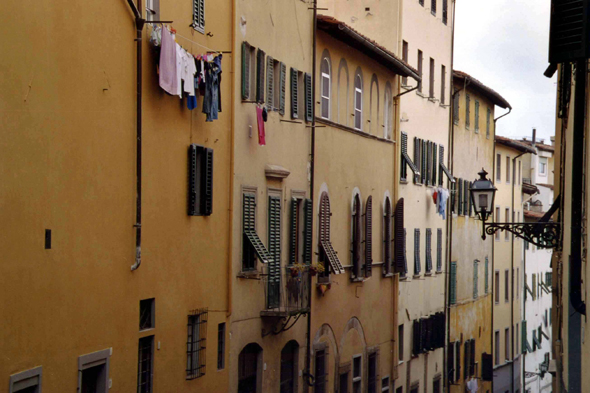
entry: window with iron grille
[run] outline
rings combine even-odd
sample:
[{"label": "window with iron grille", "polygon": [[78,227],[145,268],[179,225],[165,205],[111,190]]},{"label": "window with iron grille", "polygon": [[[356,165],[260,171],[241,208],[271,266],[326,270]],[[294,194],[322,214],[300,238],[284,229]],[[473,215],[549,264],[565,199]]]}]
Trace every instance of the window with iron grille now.
[{"label": "window with iron grille", "polygon": [[188,317],[187,332],[187,356],[186,379],[194,379],[205,375],[206,367],[206,346],[207,326],[208,310],[206,309],[198,309],[191,312]]},{"label": "window with iron grille", "polygon": [[150,329],[155,327],[155,298],[145,299],[140,301],[140,312],[139,331],[143,330]]},{"label": "window with iron grille", "polygon": [[138,364],[138,370],[137,393],[152,393],[153,369],[153,350],[154,336],[150,336],[139,339]]},{"label": "window with iron grille", "polygon": [[197,31],[204,34],[205,24],[205,0],[193,0],[193,21],[191,26]]}]

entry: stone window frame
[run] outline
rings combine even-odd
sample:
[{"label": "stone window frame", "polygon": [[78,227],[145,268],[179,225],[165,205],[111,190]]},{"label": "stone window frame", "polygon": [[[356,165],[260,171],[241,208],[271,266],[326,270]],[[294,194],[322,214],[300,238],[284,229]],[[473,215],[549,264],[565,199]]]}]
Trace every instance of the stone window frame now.
[{"label": "stone window frame", "polygon": [[14,374],[10,375],[9,386],[9,393],[17,393],[22,390],[33,386],[37,386],[37,393],[42,393],[42,365],[34,368]]},{"label": "stone window frame", "polygon": [[82,371],[83,371],[89,368],[105,364],[105,386],[107,392],[110,388],[109,379],[109,375],[110,357],[112,353],[112,348],[110,348],[84,355],[78,356],[78,391],[81,391],[82,383]]}]

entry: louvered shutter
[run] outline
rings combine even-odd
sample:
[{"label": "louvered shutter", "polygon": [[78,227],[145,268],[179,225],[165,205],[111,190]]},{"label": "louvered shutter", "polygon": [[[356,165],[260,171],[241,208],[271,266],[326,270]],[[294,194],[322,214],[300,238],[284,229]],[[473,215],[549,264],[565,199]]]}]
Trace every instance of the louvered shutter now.
[{"label": "louvered shutter", "polygon": [[404,276],[407,272],[405,268],[405,250],[404,207],[404,199],[400,198],[396,204],[395,213],[395,219],[394,224],[395,228],[394,232],[395,250],[394,248],[395,256],[395,272],[401,274],[399,275]]},{"label": "louvered shutter", "polygon": [[213,189],[213,149],[207,148],[204,151],[204,157],[205,161],[203,177],[204,184],[202,189],[204,190],[204,194],[202,199],[204,204],[203,208],[204,215],[212,215]]},{"label": "louvered shutter", "polygon": [[356,277],[361,277],[361,214],[361,205],[359,196],[357,195],[354,200],[354,210],[352,218],[353,222],[352,221],[353,232],[351,248],[352,254],[352,258],[353,272]]},{"label": "louvered shutter", "polygon": [[258,49],[257,54],[257,79],[256,77],[257,83],[257,93],[256,100],[260,103],[264,103],[265,71],[265,54],[262,50]]},{"label": "louvered shutter", "polygon": [[429,340],[430,324],[429,326],[430,319],[428,318],[422,318],[420,321],[421,329],[420,334],[421,332],[420,343],[420,353],[424,353],[428,351],[430,345]]},{"label": "louvered shutter", "polygon": [[420,249],[420,229],[416,228],[414,234],[414,273],[415,275],[419,275],[421,271]]},{"label": "louvered shutter", "polygon": [[448,16],[448,7],[447,0],[443,0],[442,7],[443,5],[442,16],[442,23],[446,25],[447,24]]},{"label": "louvered shutter", "polygon": [[486,255],[485,260],[485,276],[484,280],[485,290],[485,294],[487,294],[489,290],[489,267],[488,257]]},{"label": "louvered shutter", "polygon": [[365,276],[369,278],[372,274],[372,196],[369,196],[366,203],[365,214]]},{"label": "louvered shutter", "polygon": [[447,351],[447,374],[449,378],[449,383],[454,383],[455,381],[455,367],[454,369],[455,361],[455,343],[453,342],[448,344]]},{"label": "louvered shutter", "polygon": [[279,307],[280,299],[280,272],[281,250],[281,197],[269,196],[269,221],[268,225],[269,235],[269,252],[273,259],[268,264],[268,295],[267,306],[269,309]]},{"label": "louvered shutter", "polygon": [[549,42],[549,61],[552,63],[568,63],[573,61],[590,57],[590,50],[588,37],[590,33],[589,29],[588,20],[589,8],[590,4],[584,0],[551,0],[551,12]]},{"label": "louvered shutter", "polygon": [[392,216],[390,199],[386,198],[384,209],[384,269],[384,273],[387,274],[391,273],[392,261],[392,255],[391,251],[392,241],[392,224],[391,222]]},{"label": "louvered shutter", "polygon": [[464,195],[463,196],[463,214],[465,215],[469,215],[468,204],[469,197],[468,199],[469,191],[469,182],[466,180],[464,180],[463,191]]},{"label": "louvered shutter", "polygon": [[405,156],[407,153],[407,134],[403,132],[401,132],[401,144],[400,165],[400,180],[405,181],[406,181],[407,177],[407,165],[406,161]]},{"label": "louvered shutter", "polygon": [[483,353],[482,356],[482,369],[481,373],[483,382],[484,381],[492,381],[493,379],[493,357],[491,354]]},{"label": "louvered shutter", "polygon": [[320,231],[320,244],[332,269],[334,274],[340,274],[344,273],[344,269],[330,241],[330,216],[331,216],[329,199],[327,194],[323,193],[320,199],[320,221],[319,225]]},{"label": "louvered shutter", "polygon": [[281,62],[280,65],[280,88],[279,109],[279,113],[282,117],[285,113],[285,109],[286,89],[286,66],[285,64]]},{"label": "louvered shutter", "polygon": [[247,100],[250,96],[250,47],[247,42],[243,42],[242,45],[242,99]]},{"label": "louvered shutter", "polygon": [[457,263],[455,262],[451,262],[450,271],[450,287],[449,294],[450,298],[449,302],[451,305],[456,304],[456,298],[457,292],[456,283]]},{"label": "louvered shutter", "polygon": [[426,170],[425,177],[426,175],[425,184],[427,185],[431,185],[431,176],[432,156],[432,142],[428,141],[426,141],[426,149],[427,153],[426,162]]},{"label": "louvered shutter", "polygon": [[442,229],[438,227],[437,232],[437,271],[440,272],[442,271]]},{"label": "louvered shutter", "polygon": [[419,184],[421,180],[420,172],[421,173],[423,169],[422,167],[421,169],[420,152],[420,147],[419,138],[415,137],[414,138],[414,151],[413,149],[414,156],[414,160],[413,161],[416,166],[418,171],[418,175],[414,177],[414,182],[415,184]]},{"label": "louvered shutter", "polygon": [[457,202],[458,208],[458,215],[462,215],[463,213],[463,183],[462,179],[459,179],[458,182],[458,204]]},{"label": "louvered shutter", "polygon": [[407,252],[407,232],[405,228],[404,227],[403,234],[403,272],[404,272],[402,276],[405,276],[407,273],[408,271],[407,256],[406,250]]},{"label": "louvered shutter", "polygon": [[197,145],[191,144],[188,150],[188,216],[197,216]]},{"label": "louvered shutter", "polygon": [[298,72],[295,68],[291,68],[291,115],[292,119],[298,119]]},{"label": "louvered shutter", "polygon": [[255,194],[245,193],[243,196],[243,225],[244,231],[255,230],[255,208],[256,204],[255,199]]},{"label": "louvered shutter", "polygon": [[305,85],[305,117],[307,122],[311,122],[313,117],[313,108],[312,85],[312,81],[310,73],[305,73],[304,79]]},{"label": "louvered shutter", "polygon": [[[443,145],[439,145],[439,167],[443,165],[444,165],[444,147]],[[442,169],[439,168],[439,172],[438,183],[441,188],[443,185],[443,173]]]},{"label": "louvered shutter", "polygon": [[468,185],[467,197],[469,201],[469,216],[472,216],[473,210],[473,205],[472,201],[471,194],[469,191],[471,188],[473,184],[472,182],[469,182]]},{"label": "louvered shutter", "polygon": [[451,191],[450,192],[450,205],[449,207],[452,213],[456,213],[457,210],[456,209],[455,203],[456,199],[456,183],[451,183],[450,186]]},{"label": "louvered shutter", "polygon": [[274,104],[274,60],[271,56],[267,56],[266,65],[266,74],[267,82],[266,87],[267,85],[266,94],[267,94],[266,101],[267,110],[269,111],[273,110]]},{"label": "louvered shutter", "polygon": [[475,374],[475,358],[476,346],[475,339],[471,339],[470,352],[470,366],[469,375],[474,376]]},{"label": "louvered shutter", "polygon": [[426,184],[427,174],[428,170],[427,165],[427,155],[428,157],[427,148],[427,141],[421,140],[421,173],[422,181],[421,179],[422,184]]},{"label": "louvered shutter", "polygon": [[432,263],[431,246],[432,232],[430,228],[426,228],[426,253],[425,257],[426,261],[426,272],[429,273],[432,271]]},{"label": "louvered shutter", "polygon": [[295,198],[291,198],[290,213],[290,238],[289,261],[289,265],[294,265],[297,261],[297,252],[298,254],[297,245],[297,238],[298,234],[297,231],[298,225],[297,220],[298,200]]},{"label": "louvered shutter", "polygon": [[311,264],[312,254],[312,228],[313,212],[313,204],[311,199],[305,199],[304,210],[305,219],[304,226],[304,243],[303,245],[304,263]]},{"label": "louvered shutter", "polygon": [[464,371],[464,378],[466,381],[470,374],[469,375],[470,369],[470,359],[471,351],[470,349],[471,345],[471,341],[467,340],[464,345],[464,360],[463,358],[464,364],[463,363]]},{"label": "louvered shutter", "polygon": [[204,2],[206,0],[193,0],[193,22],[192,27],[196,30],[201,31],[199,32],[204,32],[205,23],[205,19],[204,12],[205,11]]},{"label": "louvered shutter", "polygon": [[527,351],[531,352],[530,345],[528,342],[527,335],[527,321],[523,320],[521,324],[522,340],[522,353],[526,355]]},{"label": "louvered shutter", "polygon": [[478,295],[478,263],[479,262],[475,261],[473,263],[473,298],[476,299],[477,299]]},{"label": "louvered shutter", "polygon": [[431,178],[432,176],[431,184],[434,186],[438,185],[437,184],[437,167],[438,169],[437,162],[437,144],[433,143],[432,146],[432,171]]},{"label": "louvered shutter", "polygon": [[416,356],[422,353],[422,349],[421,340],[422,336],[421,321],[422,320],[418,319],[413,321],[413,352]]}]

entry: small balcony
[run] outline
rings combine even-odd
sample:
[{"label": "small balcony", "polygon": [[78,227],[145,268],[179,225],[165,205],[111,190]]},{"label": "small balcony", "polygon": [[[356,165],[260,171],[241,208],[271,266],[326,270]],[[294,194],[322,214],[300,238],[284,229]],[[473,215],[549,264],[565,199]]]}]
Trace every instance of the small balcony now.
[{"label": "small balcony", "polygon": [[262,277],[265,290],[265,309],[261,311],[260,315],[264,318],[278,318],[282,319],[294,317],[298,317],[309,312],[309,271],[307,267],[302,270],[289,267],[281,267],[277,273],[273,274],[272,267],[268,265],[266,267],[268,271]]}]

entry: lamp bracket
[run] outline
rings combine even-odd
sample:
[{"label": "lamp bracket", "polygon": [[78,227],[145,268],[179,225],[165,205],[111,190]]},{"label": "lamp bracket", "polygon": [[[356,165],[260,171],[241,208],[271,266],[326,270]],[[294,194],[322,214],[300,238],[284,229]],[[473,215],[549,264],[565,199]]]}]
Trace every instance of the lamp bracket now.
[{"label": "lamp bracket", "polygon": [[493,235],[500,231],[507,231],[513,233],[514,235],[542,248],[560,249],[559,243],[561,230],[560,224],[555,222],[531,222],[529,223],[485,223],[484,226],[485,231],[482,236],[485,240],[485,235]]}]

